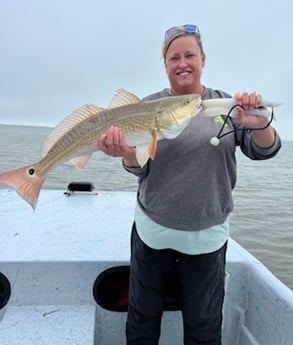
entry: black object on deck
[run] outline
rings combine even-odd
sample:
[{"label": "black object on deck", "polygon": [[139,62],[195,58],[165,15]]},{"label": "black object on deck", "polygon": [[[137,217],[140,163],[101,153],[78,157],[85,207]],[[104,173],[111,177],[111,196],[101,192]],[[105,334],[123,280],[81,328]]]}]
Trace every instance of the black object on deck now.
[{"label": "black object on deck", "polygon": [[67,186],[67,190],[64,194],[68,195],[68,196],[73,194],[75,192],[92,192],[94,189],[95,188],[93,184],[89,182],[72,182]]}]

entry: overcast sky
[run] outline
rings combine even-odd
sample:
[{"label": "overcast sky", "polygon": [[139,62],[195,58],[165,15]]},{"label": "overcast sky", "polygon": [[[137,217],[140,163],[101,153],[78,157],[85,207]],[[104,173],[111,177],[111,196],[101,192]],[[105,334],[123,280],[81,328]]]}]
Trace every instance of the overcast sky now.
[{"label": "overcast sky", "polygon": [[293,8],[291,0],[248,0],[244,1],[226,0],[167,0],[126,0],[122,1],[104,0],[0,0],[0,123],[54,126],[75,109],[86,103],[94,103],[100,106],[107,106],[115,90],[122,87],[141,97],[169,86],[161,56],[161,47],[164,31],[173,25],[191,23],[199,25],[203,38],[207,59],[202,80],[206,86],[224,90],[233,95],[239,91],[255,91],[262,94],[264,99],[283,102],[282,106],[276,109],[277,121],[275,125],[283,139],[293,140],[293,113],[292,109],[293,77],[293,37],[292,18]]}]

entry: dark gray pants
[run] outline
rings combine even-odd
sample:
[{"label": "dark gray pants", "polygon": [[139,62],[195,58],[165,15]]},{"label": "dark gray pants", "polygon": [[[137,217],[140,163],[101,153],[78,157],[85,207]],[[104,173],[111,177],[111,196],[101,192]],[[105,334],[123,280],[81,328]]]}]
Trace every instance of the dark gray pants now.
[{"label": "dark gray pants", "polygon": [[126,327],[127,345],[159,345],[162,312],[165,308],[166,299],[169,285],[176,279],[178,290],[180,294],[180,307],[182,311],[184,330],[184,345],[221,345],[222,308],[224,297],[225,265],[225,256],[227,244],[217,251],[209,254],[195,255],[183,254],[171,249],[155,250],[147,246],[140,240],[134,224],[132,230],[129,305]]}]

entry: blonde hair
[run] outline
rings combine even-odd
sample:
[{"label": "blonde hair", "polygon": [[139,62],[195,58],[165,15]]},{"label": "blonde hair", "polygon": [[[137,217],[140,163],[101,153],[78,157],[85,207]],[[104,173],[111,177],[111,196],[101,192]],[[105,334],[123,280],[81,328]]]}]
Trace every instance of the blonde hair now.
[{"label": "blonde hair", "polygon": [[188,32],[182,29],[178,29],[172,34],[166,37],[165,38],[162,47],[162,56],[165,61],[167,51],[170,45],[173,41],[175,39],[182,36],[194,36],[198,44],[202,55],[205,55],[203,47],[202,39],[200,34],[197,30],[197,32]]}]

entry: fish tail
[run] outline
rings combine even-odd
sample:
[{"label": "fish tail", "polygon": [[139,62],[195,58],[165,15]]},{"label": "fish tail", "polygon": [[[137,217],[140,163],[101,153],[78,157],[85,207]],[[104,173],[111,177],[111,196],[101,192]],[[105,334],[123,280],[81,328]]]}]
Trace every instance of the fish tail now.
[{"label": "fish tail", "polygon": [[0,174],[0,182],[5,183],[14,189],[24,200],[30,204],[33,209],[35,209],[38,199],[41,188],[44,181],[46,177],[46,174],[37,173],[36,165],[26,166],[18,169],[5,172]]}]

